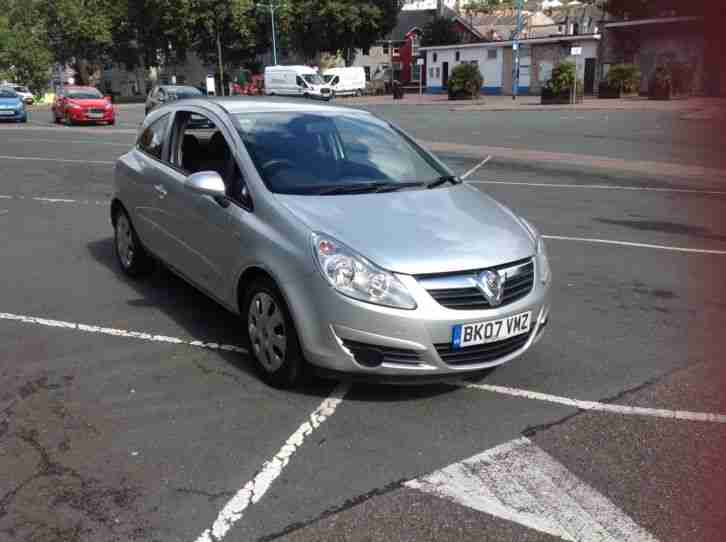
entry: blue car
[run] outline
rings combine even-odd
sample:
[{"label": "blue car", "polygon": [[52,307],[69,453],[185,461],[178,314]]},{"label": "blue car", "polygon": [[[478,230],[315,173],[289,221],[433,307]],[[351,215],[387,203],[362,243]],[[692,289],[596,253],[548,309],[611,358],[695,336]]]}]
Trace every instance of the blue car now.
[{"label": "blue car", "polygon": [[6,120],[23,123],[27,122],[28,115],[22,98],[14,89],[6,87],[0,87],[0,121]]}]

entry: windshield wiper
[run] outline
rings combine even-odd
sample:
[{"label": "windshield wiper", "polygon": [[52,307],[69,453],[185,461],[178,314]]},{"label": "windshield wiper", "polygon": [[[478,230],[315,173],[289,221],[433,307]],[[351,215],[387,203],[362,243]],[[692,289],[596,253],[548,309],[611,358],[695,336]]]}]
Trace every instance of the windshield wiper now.
[{"label": "windshield wiper", "polygon": [[461,181],[457,179],[458,178],[454,176],[449,175],[445,176],[442,176],[426,184],[426,188],[431,189],[435,188],[442,185],[447,182],[450,182],[455,185],[460,183]]},{"label": "windshield wiper", "polygon": [[388,192],[399,190],[403,188],[415,186],[423,186],[425,183],[417,182],[406,182],[402,183],[394,182],[370,182],[368,183],[358,183],[347,185],[337,185],[321,189],[318,193],[321,195],[331,195],[350,194],[371,192],[375,193]]}]

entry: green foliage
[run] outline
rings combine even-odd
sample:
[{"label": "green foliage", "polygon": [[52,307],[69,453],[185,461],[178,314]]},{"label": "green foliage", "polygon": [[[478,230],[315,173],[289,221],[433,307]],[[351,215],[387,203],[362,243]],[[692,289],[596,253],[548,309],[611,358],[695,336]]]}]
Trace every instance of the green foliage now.
[{"label": "green foliage", "polygon": [[487,14],[492,13],[498,10],[509,8],[516,7],[516,0],[472,0],[463,8],[468,13],[483,13]]},{"label": "green foliage", "polygon": [[437,17],[425,26],[423,30],[422,45],[428,46],[451,45],[461,43],[461,37],[457,31],[456,26],[454,21],[450,19],[442,17]]},{"label": "green foliage", "polygon": [[464,92],[473,98],[479,96],[481,87],[483,86],[484,81],[480,71],[476,64],[470,64],[466,63],[455,66],[452,71],[448,82],[449,86],[450,94],[457,95]]},{"label": "green foliage", "polygon": [[397,2],[389,0],[297,0],[288,2],[280,11],[280,36],[284,39],[283,46],[288,46],[303,54],[306,58],[311,59],[321,52],[336,54],[342,51],[344,59],[352,59],[351,51],[357,48],[366,49],[389,33],[395,26],[400,7]]},{"label": "green foliage", "polygon": [[633,64],[618,64],[611,67],[607,75],[608,84],[613,87],[619,88],[623,92],[630,93],[637,92],[640,84],[641,74],[637,66]]},{"label": "green foliage", "polygon": [[0,77],[18,82],[27,85],[34,93],[39,94],[47,87],[53,57],[47,45],[44,19],[40,16],[38,3],[33,1],[21,2],[13,0],[0,0],[0,11],[3,15],[0,19]]},{"label": "green foliage", "polygon": [[547,82],[546,86],[552,90],[556,94],[558,94],[569,91],[574,85],[576,77],[576,67],[574,62],[565,61],[560,63],[552,69],[551,79]]}]

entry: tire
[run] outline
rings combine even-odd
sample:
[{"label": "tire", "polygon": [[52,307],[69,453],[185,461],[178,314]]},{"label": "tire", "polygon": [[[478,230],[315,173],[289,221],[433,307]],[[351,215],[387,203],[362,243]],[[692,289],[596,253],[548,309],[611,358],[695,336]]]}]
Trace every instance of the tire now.
[{"label": "tire", "polygon": [[64,124],[67,126],[72,126],[73,124],[73,122],[69,114],[67,113],[66,112],[64,119]]},{"label": "tire", "polygon": [[[259,278],[252,282],[246,292],[242,306],[242,317],[245,322],[251,353],[257,364],[263,379],[273,387],[286,389],[297,386],[302,382],[306,373],[305,365],[294,324],[282,295],[272,280],[268,278]],[[277,335],[277,342],[272,338]]]},{"label": "tire", "polygon": [[355,95],[356,97],[360,97],[364,94],[363,93],[359,88],[358,90],[356,90]]},{"label": "tire", "polygon": [[121,208],[115,213],[113,222],[114,228],[114,247],[117,260],[123,272],[130,277],[136,277],[149,273],[153,268],[153,261],[142,245],[125,210]]}]

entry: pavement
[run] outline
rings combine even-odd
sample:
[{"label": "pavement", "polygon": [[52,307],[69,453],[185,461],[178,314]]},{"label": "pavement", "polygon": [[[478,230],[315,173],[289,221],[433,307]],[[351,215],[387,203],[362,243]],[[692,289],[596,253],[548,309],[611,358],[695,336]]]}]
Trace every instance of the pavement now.
[{"label": "pavement", "polygon": [[532,221],[545,236],[554,276],[552,320],[542,341],[529,353],[473,382],[412,387],[378,386],[317,380],[297,391],[280,391],[265,386],[246,353],[238,319],[163,268],[140,282],[123,277],[114,260],[108,205],[114,159],[132,146],[143,106],[121,108],[116,127],[54,127],[44,112],[34,112],[28,126],[0,125],[0,245],[3,249],[0,289],[0,539],[4,541],[318,541],[610,540],[719,541],[726,525],[723,507],[726,473],[721,459],[726,448],[726,372],[723,366],[725,312],[726,199],[719,139],[704,133],[709,123],[683,134],[684,122],[675,111],[608,112],[583,113],[585,119],[563,118],[562,112],[451,112],[446,105],[423,108],[376,105],[362,106],[398,123],[418,139],[429,142],[453,171]]}]

